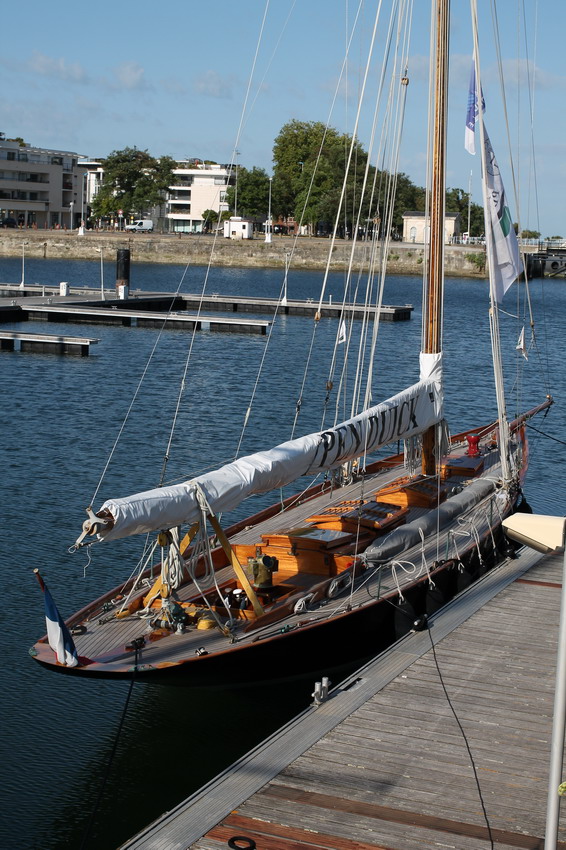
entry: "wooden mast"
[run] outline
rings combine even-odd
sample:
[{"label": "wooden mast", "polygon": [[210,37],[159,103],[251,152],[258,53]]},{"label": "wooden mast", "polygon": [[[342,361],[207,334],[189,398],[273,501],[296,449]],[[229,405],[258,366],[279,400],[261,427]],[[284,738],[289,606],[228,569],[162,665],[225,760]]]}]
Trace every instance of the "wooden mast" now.
[{"label": "wooden mast", "polygon": [[[442,349],[443,289],[444,277],[445,199],[446,128],[447,118],[449,20],[449,0],[436,0],[435,15],[436,29],[435,76],[432,151],[432,167],[430,197],[430,233],[428,275],[425,287],[422,352],[432,354],[440,353]],[[431,476],[436,474],[436,459],[435,454],[436,436],[436,426],[432,426],[423,433],[422,462],[422,474]]]}]

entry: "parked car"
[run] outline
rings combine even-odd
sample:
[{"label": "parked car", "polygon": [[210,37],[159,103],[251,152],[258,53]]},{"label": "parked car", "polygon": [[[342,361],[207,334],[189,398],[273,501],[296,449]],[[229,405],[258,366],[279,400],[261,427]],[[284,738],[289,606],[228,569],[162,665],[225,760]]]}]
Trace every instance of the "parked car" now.
[{"label": "parked car", "polygon": [[11,217],[7,217],[7,218],[2,219],[1,224],[0,222],[2,228],[15,228],[17,227],[17,223],[15,219]]}]

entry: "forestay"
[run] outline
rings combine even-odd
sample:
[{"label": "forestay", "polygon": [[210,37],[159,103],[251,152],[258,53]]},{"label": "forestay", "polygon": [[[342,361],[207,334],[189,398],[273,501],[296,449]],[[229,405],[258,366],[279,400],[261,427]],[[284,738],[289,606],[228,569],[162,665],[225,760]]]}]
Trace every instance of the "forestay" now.
[{"label": "forestay", "polygon": [[440,375],[440,355],[421,356],[421,380],[397,395],[332,428],[286,442],[272,449],[243,457],[218,469],[177,485],[158,488],[124,498],[108,500],[102,506],[101,511],[107,511],[113,518],[113,527],[99,531],[98,539],[109,540],[195,522],[201,517],[197,491],[202,490],[213,513],[222,513],[233,509],[250,495],[268,492],[286,485],[302,476],[318,474],[375,451],[380,447],[418,434],[442,419],[442,401]]}]

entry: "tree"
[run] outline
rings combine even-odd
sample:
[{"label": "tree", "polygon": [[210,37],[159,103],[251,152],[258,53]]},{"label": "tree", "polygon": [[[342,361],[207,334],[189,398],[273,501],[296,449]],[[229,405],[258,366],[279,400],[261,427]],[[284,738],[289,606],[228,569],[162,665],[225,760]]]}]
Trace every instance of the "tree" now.
[{"label": "tree", "polygon": [[539,239],[541,235],[539,231],[524,229],[526,230],[522,230],[520,235],[522,239]]},{"label": "tree", "polygon": [[97,217],[114,215],[118,209],[123,209],[126,216],[131,214],[141,216],[151,207],[162,202],[163,194],[172,181],[172,171],[176,164],[174,160],[167,156],[157,159],[152,156],[146,151],[128,147],[122,150],[112,152],[104,162],[104,178],[100,189],[92,203],[92,213]]},{"label": "tree", "polygon": [[211,209],[207,209],[202,212],[203,224],[203,229],[207,232],[212,229],[212,225],[217,222],[219,217],[217,211]]},{"label": "tree", "polygon": [[267,219],[269,207],[269,185],[270,181],[266,171],[262,168],[254,167],[250,170],[240,165],[237,170],[236,182],[227,189],[226,200],[233,214],[246,217]]},{"label": "tree", "polygon": [[[351,232],[357,218],[367,160],[367,155],[361,144],[347,134],[339,134],[334,128],[326,127],[320,122],[303,122],[294,120],[284,125],[275,140],[273,152],[274,166],[273,193],[273,208],[278,216],[294,216],[295,220],[309,225],[313,233],[319,228],[329,230],[334,226],[340,205],[341,194],[351,149],[352,153],[340,219],[341,230]],[[361,222],[374,214],[368,207],[375,170],[371,167],[362,206]]]}]

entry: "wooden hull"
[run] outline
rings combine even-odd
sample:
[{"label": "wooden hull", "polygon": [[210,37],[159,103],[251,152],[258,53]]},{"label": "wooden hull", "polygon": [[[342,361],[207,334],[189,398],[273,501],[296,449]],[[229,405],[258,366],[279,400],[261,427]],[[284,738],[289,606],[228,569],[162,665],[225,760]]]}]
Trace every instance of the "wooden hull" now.
[{"label": "wooden hull", "polygon": [[[44,667],[66,675],[122,680],[135,680],[195,687],[223,687],[308,675],[366,661],[408,632],[417,618],[431,614],[502,559],[510,548],[501,530],[501,519],[518,508],[528,456],[523,424],[538,408],[513,423],[519,467],[517,482],[504,490],[494,487],[465,513],[457,516],[443,531],[402,550],[381,569],[356,561],[356,555],[336,554],[332,546],[351,531],[351,506],[360,495],[360,487],[366,487],[367,524],[389,522],[395,534],[407,511],[413,511],[413,525],[418,531],[433,505],[422,506],[422,493],[418,493],[417,506],[410,506],[419,487],[411,479],[409,494],[396,514],[375,504],[380,493],[395,493],[394,481],[401,481],[398,455],[368,467],[364,480],[333,491],[317,485],[294,505],[292,496],[285,512],[277,505],[227,530],[234,548],[246,553],[256,540],[282,551],[290,544],[296,563],[293,592],[286,598],[286,573],[278,578],[282,601],[272,595],[264,614],[240,611],[235,630],[223,634],[221,630],[201,631],[199,621],[178,632],[160,628],[154,633],[134,609],[122,619],[106,612],[125,587],[116,588],[69,619],[67,625],[75,632],[80,664],[71,668],[58,663],[44,636],[29,652]],[[493,425],[481,430],[485,446],[481,464],[469,462],[464,435],[453,437],[454,448],[439,480],[437,507],[459,497],[449,490],[465,491],[469,476],[491,481],[498,476],[498,454],[493,448]],[[215,551],[216,586],[229,588],[222,572],[228,570],[220,550]],[[321,524],[313,538],[304,533],[304,521],[315,519]],[[331,583],[346,577],[351,587],[338,587],[336,600]],[[462,535],[462,519],[469,523],[469,534]],[[343,518],[337,517],[336,505],[345,505]],[[304,570],[312,553],[313,570]],[[327,550],[311,549],[317,542]],[[184,606],[191,604],[192,597],[185,596]],[[301,592],[307,594],[301,609]]]},{"label": "wooden hull", "polygon": [[[139,665],[136,671],[132,665],[120,671],[99,670],[95,666],[74,668],[56,665],[39,655],[35,659],[43,665],[64,674],[94,678],[145,681],[159,684],[198,687],[223,687],[299,677],[322,671],[325,676],[332,669],[347,665],[360,664],[379,653],[411,630],[415,620],[425,614],[430,616],[494,565],[493,558],[489,566],[480,566],[474,547],[463,553],[461,562],[451,561],[444,564],[432,574],[436,588],[430,588],[428,579],[418,581],[403,590],[404,600],[400,601],[397,593],[386,596],[363,608],[347,612],[321,623],[305,625],[283,634],[275,626],[272,635],[253,643],[204,656],[194,656],[172,667],[148,669],[144,666],[142,649],[138,659]],[[498,533],[501,559],[507,544],[499,529]]]}]

